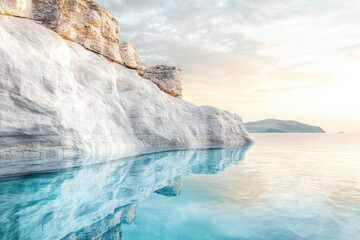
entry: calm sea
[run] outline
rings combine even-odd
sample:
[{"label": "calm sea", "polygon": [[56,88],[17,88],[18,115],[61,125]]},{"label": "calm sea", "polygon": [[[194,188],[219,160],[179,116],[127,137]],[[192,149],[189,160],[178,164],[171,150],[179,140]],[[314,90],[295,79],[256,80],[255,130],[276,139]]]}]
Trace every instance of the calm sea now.
[{"label": "calm sea", "polygon": [[123,239],[128,240],[191,239],[286,240],[291,239],[326,240],[360,240],[360,135],[352,134],[253,134],[257,143],[249,148],[236,148],[159,152],[76,169],[0,180],[0,239]]}]

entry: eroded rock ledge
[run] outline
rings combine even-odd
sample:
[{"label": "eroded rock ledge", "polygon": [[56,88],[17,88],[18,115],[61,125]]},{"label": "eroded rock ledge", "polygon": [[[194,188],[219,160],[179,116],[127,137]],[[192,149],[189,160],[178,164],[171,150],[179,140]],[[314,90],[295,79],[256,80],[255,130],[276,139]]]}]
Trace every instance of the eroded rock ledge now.
[{"label": "eroded rock ledge", "polygon": [[181,97],[182,93],[181,72],[179,68],[162,65],[154,66],[147,69],[145,64],[139,58],[135,44],[130,42],[119,42],[120,30],[119,23],[109,11],[102,7],[92,0],[2,0],[0,3],[0,14],[27,18],[31,19],[52,30],[59,34],[63,38],[80,44],[87,49],[104,56],[113,61],[121,64],[138,72],[139,75],[153,82],[163,91],[175,97]]},{"label": "eroded rock ledge", "polygon": [[163,91],[174,97],[181,97],[182,95],[182,79],[181,75],[182,73],[180,68],[174,66],[160,65],[156,65],[158,66],[154,66],[147,68],[143,77],[149,80],[154,83]]},{"label": "eroded rock ledge", "polygon": [[119,42],[120,29],[118,21],[114,17],[109,11],[102,7],[92,0],[1,0],[0,5],[0,14],[6,15],[10,15],[29,18],[37,21],[46,27],[51,29],[56,32],[64,38],[78,43],[90,50],[100,54],[118,63],[123,64],[121,57]]},{"label": "eroded rock ledge", "polygon": [[137,51],[135,44],[127,41],[120,44],[120,48],[121,56],[125,66],[134,69],[138,72],[140,76],[143,76],[145,72],[146,68],[146,64],[139,60],[139,59]]}]

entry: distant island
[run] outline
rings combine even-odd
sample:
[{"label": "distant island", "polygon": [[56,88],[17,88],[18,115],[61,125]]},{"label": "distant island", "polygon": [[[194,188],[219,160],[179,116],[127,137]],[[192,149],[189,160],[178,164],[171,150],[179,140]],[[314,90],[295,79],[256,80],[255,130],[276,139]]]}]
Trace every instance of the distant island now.
[{"label": "distant island", "polygon": [[304,124],[296,121],[289,120],[268,119],[264,120],[263,120],[244,123],[246,128],[249,133],[325,133],[325,132],[321,127]]}]

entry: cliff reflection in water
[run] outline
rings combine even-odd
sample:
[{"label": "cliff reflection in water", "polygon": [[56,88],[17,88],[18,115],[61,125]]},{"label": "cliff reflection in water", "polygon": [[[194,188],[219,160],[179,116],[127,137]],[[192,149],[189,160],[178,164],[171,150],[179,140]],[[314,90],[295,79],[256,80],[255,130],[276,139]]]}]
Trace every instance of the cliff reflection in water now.
[{"label": "cliff reflection in water", "polygon": [[1,239],[104,239],[121,239],[121,224],[130,224],[135,220],[137,204],[153,192],[167,196],[176,196],[180,194],[184,176],[192,174],[215,174],[223,171],[226,167],[238,163],[244,156],[247,148],[230,148],[226,149],[215,149],[159,152],[106,163],[61,172],[54,174],[44,174],[12,179],[0,179],[0,233]]}]

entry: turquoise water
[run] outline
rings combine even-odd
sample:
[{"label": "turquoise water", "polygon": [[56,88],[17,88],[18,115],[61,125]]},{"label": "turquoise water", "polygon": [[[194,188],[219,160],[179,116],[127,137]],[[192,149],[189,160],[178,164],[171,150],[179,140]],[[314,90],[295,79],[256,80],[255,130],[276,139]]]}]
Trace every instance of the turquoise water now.
[{"label": "turquoise water", "polygon": [[360,239],[360,135],[342,134],[253,134],[256,142],[250,149],[238,148],[161,152],[69,170],[0,180],[0,239],[175,239],[257,239],[280,240],[284,239],[355,240]]}]

